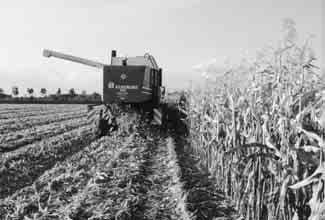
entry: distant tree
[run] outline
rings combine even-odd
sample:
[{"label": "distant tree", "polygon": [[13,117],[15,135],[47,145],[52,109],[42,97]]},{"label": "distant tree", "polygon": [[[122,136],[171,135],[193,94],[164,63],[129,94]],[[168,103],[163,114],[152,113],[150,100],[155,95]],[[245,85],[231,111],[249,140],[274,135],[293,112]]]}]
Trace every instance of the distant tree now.
[{"label": "distant tree", "polygon": [[86,96],[87,94],[86,90],[82,90],[81,96],[82,94],[82,96]]},{"label": "distant tree", "polygon": [[12,92],[13,96],[18,96],[19,94],[19,90],[17,86],[13,86],[12,88]]},{"label": "distant tree", "polygon": [[4,94],[4,89],[0,88],[0,94]]},{"label": "distant tree", "polygon": [[27,92],[32,98],[34,91],[34,89],[32,88],[27,88]]},{"label": "distant tree", "polygon": [[69,94],[72,96],[76,96],[76,93],[74,88],[72,88],[69,90]]},{"label": "distant tree", "polygon": [[44,96],[46,96],[47,90],[46,88],[41,88],[40,93]]},{"label": "distant tree", "polygon": [[59,87],[56,93],[56,95],[59,95],[57,96],[61,95],[61,89]]},{"label": "distant tree", "polygon": [[92,92],[92,99],[95,100],[99,100],[100,102],[101,98],[101,95],[98,93],[94,92],[93,94]]}]

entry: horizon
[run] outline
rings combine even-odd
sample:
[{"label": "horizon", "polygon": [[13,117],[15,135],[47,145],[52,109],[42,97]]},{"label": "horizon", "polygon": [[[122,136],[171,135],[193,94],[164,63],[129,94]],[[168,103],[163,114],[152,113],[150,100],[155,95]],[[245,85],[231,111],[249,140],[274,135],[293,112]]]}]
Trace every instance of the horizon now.
[{"label": "horizon", "polygon": [[269,1],[250,0],[244,3],[236,0],[218,2],[193,0],[188,1],[180,0],[160,2],[156,0],[150,2],[142,0],[135,3],[129,0],[117,1],[81,1],[74,0],[68,2],[61,0],[55,2],[35,0],[24,2],[13,0],[0,2],[0,22],[2,29],[0,45],[0,87],[10,94],[12,86],[18,86],[23,93],[30,87],[37,91],[44,87],[51,93],[55,92],[60,87],[64,92],[73,87],[78,93],[85,89],[88,93],[97,92],[101,93],[101,71],[82,65],[55,59],[47,59],[42,57],[42,49],[46,48],[97,61],[107,63],[111,50],[116,49],[119,55],[137,56],[149,51],[154,56],[163,69],[164,79],[164,85],[170,89],[179,89],[186,88],[190,81],[199,82],[202,78],[201,73],[195,70],[195,66],[215,61],[215,65],[221,68],[227,60],[235,62],[244,55],[249,58],[254,57],[258,49],[270,44],[275,45],[281,37],[281,20],[287,17],[291,18],[296,22],[299,40],[303,41],[310,34],[314,34],[313,45],[316,55],[319,59],[317,63],[324,70],[325,43],[324,45],[325,28],[324,1],[316,0],[311,3],[307,0]]}]

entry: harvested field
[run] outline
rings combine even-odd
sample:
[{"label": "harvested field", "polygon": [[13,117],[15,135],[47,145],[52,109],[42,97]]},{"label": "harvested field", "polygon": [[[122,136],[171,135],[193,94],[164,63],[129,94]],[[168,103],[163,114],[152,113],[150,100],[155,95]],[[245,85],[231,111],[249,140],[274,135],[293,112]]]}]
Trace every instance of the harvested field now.
[{"label": "harvested field", "polygon": [[15,131],[25,129],[29,127],[32,127],[42,125],[50,124],[50,123],[62,121],[72,119],[79,118],[87,116],[87,112],[84,110],[80,112],[61,113],[59,114],[54,113],[50,115],[36,116],[29,117],[23,118],[19,118],[7,119],[2,121],[0,127],[0,134],[4,134],[9,132],[11,131]]},{"label": "harvested field", "polygon": [[[7,149],[0,154],[0,219],[91,219],[95,220],[114,219],[124,220],[139,219],[172,219],[176,220],[199,219],[235,219],[236,214],[232,207],[231,203],[215,190],[215,182],[198,168],[190,153],[184,151],[185,137],[179,130],[176,136],[174,129],[162,129],[147,122],[138,113],[130,111],[118,116],[119,129],[110,135],[98,138],[94,133],[94,125],[86,120],[87,116],[81,116],[71,119],[65,119],[73,113],[61,113],[70,111],[68,105],[66,110],[59,109],[58,117],[44,114],[40,116],[41,122],[33,117],[35,109],[30,110],[30,123],[34,123],[34,128],[26,128],[5,133],[1,140],[2,149]],[[85,114],[83,108],[76,108],[74,115]],[[23,116],[27,121],[29,116]],[[172,128],[173,124],[166,127]],[[45,119],[49,121],[44,124]]]},{"label": "harvested field", "polygon": [[69,131],[89,124],[85,117],[77,118],[69,120],[54,122],[49,124],[37,126],[19,131],[10,132],[2,136],[0,140],[0,152],[7,152],[12,151],[22,146],[28,145],[46,138],[49,138]]}]

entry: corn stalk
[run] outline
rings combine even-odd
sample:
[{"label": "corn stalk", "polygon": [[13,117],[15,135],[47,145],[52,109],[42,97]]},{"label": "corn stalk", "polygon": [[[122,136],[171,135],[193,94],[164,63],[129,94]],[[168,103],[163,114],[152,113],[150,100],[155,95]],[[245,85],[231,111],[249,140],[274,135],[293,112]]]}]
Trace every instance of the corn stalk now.
[{"label": "corn stalk", "polygon": [[[277,219],[281,220],[300,219],[317,220],[325,211],[325,204],[324,200],[325,166],[322,158],[325,148],[324,139],[325,97],[324,88],[316,85],[322,85],[319,79],[305,70],[313,69],[312,59],[308,55],[308,47],[307,43],[301,48],[294,44],[287,45],[266,55],[273,59],[265,60],[258,60],[245,70],[232,68],[233,84],[229,83],[232,75],[227,73],[224,83],[209,84],[203,89],[191,92],[190,96],[191,102],[189,113],[191,121],[191,129],[192,146],[200,157],[201,163],[205,165],[216,178],[219,188],[230,198],[236,202],[236,206],[241,215],[248,220],[264,220]],[[250,80],[249,86],[244,88],[239,85],[242,80]]]}]

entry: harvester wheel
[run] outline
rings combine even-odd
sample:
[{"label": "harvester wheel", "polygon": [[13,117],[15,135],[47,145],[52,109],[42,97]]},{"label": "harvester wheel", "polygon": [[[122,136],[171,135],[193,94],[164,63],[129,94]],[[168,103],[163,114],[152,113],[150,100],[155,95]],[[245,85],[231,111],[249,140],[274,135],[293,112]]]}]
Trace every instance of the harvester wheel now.
[{"label": "harvester wheel", "polygon": [[114,114],[113,107],[109,105],[105,105],[105,107],[104,108],[100,110],[98,120],[96,133],[98,138],[104,136],[112,134],[110,133],[117,130],[118,128],[116,117]]}]

